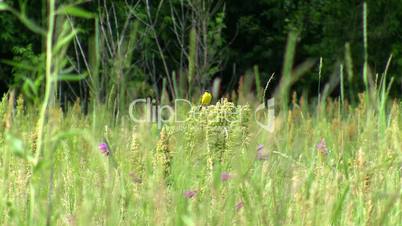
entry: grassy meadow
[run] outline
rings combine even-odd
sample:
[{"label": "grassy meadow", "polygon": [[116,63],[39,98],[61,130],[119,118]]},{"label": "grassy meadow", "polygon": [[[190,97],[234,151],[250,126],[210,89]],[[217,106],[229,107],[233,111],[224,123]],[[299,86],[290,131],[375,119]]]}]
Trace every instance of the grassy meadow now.
[{"label": "grassy meadow", "polygon": [[[258,126],[254,117],[252,105],[236,105],[224,100],[202,109],[194,108],[184,116],[186,120],[181,123],[165,123],[160,129],[153,123],[134,124],[127,115],[121,115],[117,121],[106,109],[91,109],[87,116],[82,113],[78,102],[66,113],[57,107],[50,108],[45,128],[49,137],[43,145],[46,149],[37,164],[33,164],[36,149],[37,125],[38,115],[36,110],[25,108],[22,98],[18,99],[16,109],[9,108],[7,98],[3,98],[0,109],[4,128],[0,134],[1,185],[0,220],[2,225],[239,225],[401,225],[401,129],[400,104],[394,101],[384,120],[365,103],[362,94],[360,105],[354,107],[335,101],[329,101],[311,110],[302,98],[293,100],[294,107],[287,113],[276,114],[274,131],[270,133]],[[99,150],[98,144],[108,142],[108,155]],[[229,112],[237,114],[230,114],[230,120],[225,120]]]},{"label": "grassy meadow", "polygon": [[[39,36],[41,54],[34,54],[31,47],[19,51],[29,56],[0,61],[12,68],[17,84],[9,87],[0,104],[0,225],[289,225],[402,225],[401,177],[402,173],[402,106],[399,99],[392,99],[389,94],[394,77],[387,74],[393,55],[388,60],[383,73],[375,74],[383,63],[370,67],[368,56],[367,23],[367,5],[362,3],[362,67],[353,66],[349,43],[345,44],[345,60],[334,66],[335,72],[329,76],[322,75],[323,61],[307,60],[296,66],[295,55],[299,32],[289,31],[283,51],[283,67],[276,80],[276,90],[269,84],[273,75],[263,87],[268,77],[255,66],[252,71],[232,84],[232,89],[218,97],[208,106],[200,107],[198,100],[203,89],[211,86],[214,94],[223,89],[219,79],[212,79],[221,69],[224,55],[210,50],[219,50],[223,44],[221,35],[225,6],[219,5],[223,14],[207,12],[213,5],[189,5],[181,18],[185,20],[188,11],[197,23],[176,31],[175,9],[184,9],[185,0],[160,12],[173,14],[162,19],[172,23],[179,42],[180,67],[168,64],[177,61],[169,58],[159,41],[156,21],[162,2],[151,14],[148,0],[141,11],[136,5],[120,2],[119,12],[129,12],[119,29],[115,8],[98,2],[99,16],[78,5],[94,1],[68,1],[57,4],[55,0],[43,1],[42,24],[29,19],[24,4],[18,8],[9,1],[0,1],[0,10],[13,17],[29,30]],[[175,98],[181,97],[192,100],[193,108],[177,108],[174,114],[180,121],[149,122],[150,111],[138,108],[134,116],[147,122],[137,123],[129,112],[129,103],[136,98],[143,98],[146,93],[167,106],[172,106]],[[318,82],[317,95],[307,88],[296,94],[294,87],[308,71]],[[268,99],[269,93],[275,98],[275,106],[262,107],[262,102]],[[86,99],[73,102],[61,101],[77,96],[73,92],[85,95]],[[143,60],[133,52],[143,48],[147,50]],[[75,22],[90,28],[91,34],[75,27]],[[268,117],[270,107],[275,111],[275,117]],[[137,41],[137,33],[144,39]],[[262,125],[273,125],[272,130]],[[88,36],[85,44],[82,36]]]}]

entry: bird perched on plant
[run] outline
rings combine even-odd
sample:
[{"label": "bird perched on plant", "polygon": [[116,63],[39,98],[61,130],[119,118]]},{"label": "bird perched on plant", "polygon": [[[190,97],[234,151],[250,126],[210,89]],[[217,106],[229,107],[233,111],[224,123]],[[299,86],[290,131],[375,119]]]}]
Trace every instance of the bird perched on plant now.
[{"label": "bird perched on plant", "polygon": [[212,95],[207,89],[202,96],[201,99],[201,106],[206,106],[210,104],[212,100]]}]

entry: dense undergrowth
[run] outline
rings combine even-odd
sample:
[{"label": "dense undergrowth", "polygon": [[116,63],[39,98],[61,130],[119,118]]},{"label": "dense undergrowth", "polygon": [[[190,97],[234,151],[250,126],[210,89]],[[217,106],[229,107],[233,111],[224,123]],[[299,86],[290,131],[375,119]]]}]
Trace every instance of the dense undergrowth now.
[{"label": "dense undergrowth", "polygon": [[[38,164],[31,163],[36,149],[37,128],[36,124],[38,117],[37,110],[25,107],[21,97],[15,109],[7,107],[7,98],[3,98],[0,109],[2,121],[0,133],[0,213],[1,225],[124,225],[350,225],[398,225],[402,222],[401,211],[401,121],[399,103],[393,103],[383,124],[378,114],[366,105],[363,98],[357,108],[329,100],[325,106],[318,106],[311,112],[301,98],[287,114],[279,113],[275,119],[275,129],[271,134],[254,123],[253,106],[239,105],[223,100],[206,108],[195,108],[185,116],[186,122],[165,124],[159,130],[156,124],[135,124],[125,114],[117,121],[112,120],[112,114],[100,107],[83,115],[78,102],[65,113],[57,107],[49,108],[46,126],[49,137],[44,145],[47,151],[42,154]],[[108,155],[98,149],[98,143],[108,143]]]}]

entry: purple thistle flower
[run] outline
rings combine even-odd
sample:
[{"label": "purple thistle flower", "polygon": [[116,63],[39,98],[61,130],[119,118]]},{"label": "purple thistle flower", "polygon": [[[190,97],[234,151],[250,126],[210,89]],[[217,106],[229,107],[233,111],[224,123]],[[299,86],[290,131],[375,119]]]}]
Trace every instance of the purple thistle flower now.
[{"label": "purple thistle flower", "polygon": [[328,153],[328,149],[324,138],[321,138],[320,142],[316,145],[316,147],[317,151],[323,155],[327,155]]},{"label": "purple thistle flower", "polygon": [[261,144],[259,144],[257,148],[257,160],[268,160],[269,158],[269,157],[268,153],[265,153],[264,150],[264,146]]},{"label": "purple thistle flower", "polygon": [[244,207],[244,205],[243,201],[238,202],[235,206],[236,210],[238,211]]},{"label": "purple thistle flower", "polygon": [[186,191],[184,192],[184,196],[189,199],[193,198],[197,193],[198,192],[191,190]]},{"label": "purple thistle flower", "polygon": [[102,143],[98,145],[98,147],[101,153],[105,155],[106,156],[108,156],[110,153],[107,143]]},{"label": "purple thistle flower", "polygon": [[225,182],[226,181],[227,181],[233,177],[229,174],[231,173],[226,172],[222,172],[224,173],[221,173],[221,181]]}]

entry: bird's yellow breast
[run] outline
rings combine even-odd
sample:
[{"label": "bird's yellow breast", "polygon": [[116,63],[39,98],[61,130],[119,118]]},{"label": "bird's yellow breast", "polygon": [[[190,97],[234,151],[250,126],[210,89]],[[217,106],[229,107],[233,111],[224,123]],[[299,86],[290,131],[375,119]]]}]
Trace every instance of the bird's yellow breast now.
[{"label": "bird's yellow breast", "polygon": [[205,106],[210,104],[212,99],[212,97],[211,93],[207,92],[205,92],[202,96],[201,100],[201,104]]}]

